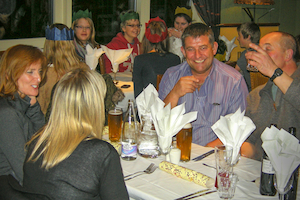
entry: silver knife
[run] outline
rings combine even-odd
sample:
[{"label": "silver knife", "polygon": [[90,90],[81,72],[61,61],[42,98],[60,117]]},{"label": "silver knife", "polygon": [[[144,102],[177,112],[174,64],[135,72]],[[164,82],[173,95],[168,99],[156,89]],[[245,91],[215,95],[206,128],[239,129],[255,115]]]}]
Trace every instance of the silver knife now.
[{"label": "silver knife", "polygon": [[212,150],[211,150],[199,156],[192,159],[192,160],[197,161],[201,160],[206,157],[214,153],[214,149]]},{"label": "silver knife", "polygon": [[201,193],[208,191],[210,189],[203,189],[205,190],[201,190],[190,194],[176,199],[174,200],[183,200],[188,197]]},{"label": "silver knife", "polygon": [[203,193],[199,195],[194,196],[187,198],[183,199],[186,200],[193,199],[194,198],[206,195],[211,193],[218,192],[215,190],[211,191],[209,191],[205,193]]}]

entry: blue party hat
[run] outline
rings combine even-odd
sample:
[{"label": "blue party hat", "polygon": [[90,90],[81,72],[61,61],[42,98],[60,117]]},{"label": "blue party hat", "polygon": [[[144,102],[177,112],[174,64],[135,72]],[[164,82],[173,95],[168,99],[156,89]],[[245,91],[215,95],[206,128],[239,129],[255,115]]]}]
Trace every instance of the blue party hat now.
[{"label": "blue party hat", "polygon": [[68,30],[65,28],[61,30],[60,30],[56,27],[55,27],[51,29],[49,28],[51,27],[47,26],[46,31],[46,38],[47,40],[62,41],[73,40],[74,38],[74,31],[71,29]]}]

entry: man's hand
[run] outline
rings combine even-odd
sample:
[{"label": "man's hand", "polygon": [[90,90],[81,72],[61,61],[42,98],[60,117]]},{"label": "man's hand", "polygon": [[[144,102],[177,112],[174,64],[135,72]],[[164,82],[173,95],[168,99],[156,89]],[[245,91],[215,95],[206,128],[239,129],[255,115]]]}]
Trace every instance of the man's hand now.
[{"label": "man's hand", "polygon": [[257,51],[249,51],[245,54],[246,58],[247,59],[249,64],[256,67],[263,75],[270,77],[274,74],[274,72],[278,67],[274,62],[271,57],[267,54],[267,52],[257,45],[256,45],[252,43],[248,45],[251,46],[249,47]]},{"label": "man's hand", "polygon": [[181,97],[188,93],[193,93],[195,90],[200,88],[199,80],[197,79],[193,76],[184,76],[186,77],[181,77],[174,87],[167,96],[164,100],[164,101],[166,105],[170,103],[171,103],[171,108],[177,106],[178,101],[180,97]]}]

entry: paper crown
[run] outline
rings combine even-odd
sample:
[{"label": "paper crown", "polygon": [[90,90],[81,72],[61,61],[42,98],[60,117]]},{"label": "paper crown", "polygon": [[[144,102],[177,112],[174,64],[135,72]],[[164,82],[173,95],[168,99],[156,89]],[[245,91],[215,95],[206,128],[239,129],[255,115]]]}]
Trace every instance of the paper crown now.
[{"label": "paper crown", "polygon": [[49,28],[51,27],[47,26],[46,31],[46,38],[47,40],[62,41],[73,40],[74,38],[74,31],[71,29],[68,30],[65,28],[61,30],[60,30],[56,27],[55,27],[51,29]]},{"label": "paper crown", "polygon": [[80,10],[77,12],[73,12],[72,21],[72,22],[78,19],[83,18],[88,18],[92,19],[92,13],[88,11],[90,10],[86,9],[85,11]]},{"label": "paper crown", "polygon": [[128,11],[124,13],[121,13],[120,18],[122,23],[123,22],[131,19],[135,19],[139,20],[139,14],[136,12],[132,11]]},{"label": "paper crown", "polygon": [[[168,32],[166,24],[164,20],[163,20],[158,17],[154,18],[153,18],[148,21],[149,22],[144,24],[146,24],[146,28],[145,35],[148,40],[152,43],[157,43],[162,41],[166,39]],[[162,35],[155,34],[151,34],[151,31],[149,27],[148,29],[148,25],[152,22],[154,21],[161,22],[165,25],[166,28],[165,31],[160,34]]]},{"label": "paper crown", "polygon": [[181,13],[188,15],[192,20],[192,10],[190,9],[188,9],[184,7],[178,7],[178,5],[175,11],[175,15]]}]

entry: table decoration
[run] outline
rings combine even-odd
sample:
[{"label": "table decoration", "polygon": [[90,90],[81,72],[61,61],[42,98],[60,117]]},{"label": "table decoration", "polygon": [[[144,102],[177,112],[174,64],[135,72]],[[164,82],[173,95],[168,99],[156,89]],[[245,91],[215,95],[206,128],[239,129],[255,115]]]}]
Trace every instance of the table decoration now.
[{"label": "table decoration", "polygon": [[211,188],[213,187],[215,182],[214,179],[201,173],[172,163],[166,161],[162,161],[159,165],[159,168],[164,171],[175,176],[186,180],[191,181],[204,187]]},{"label": "table decoration", "polygon": [[239,156],[240,148],[243,143],[248,137],[255,129],[256,127],[250,118],[246,116],[244,116],[245,112],[245,111],[241,112],[240,107],[235,113],[229,114],[225,116],[221,116],[219,120],[211,127],[212,129],[221,141],[225,146],[229,146],[233,148],[232,160],[231,163],[232,165],[236,164],[239,159]]}]

